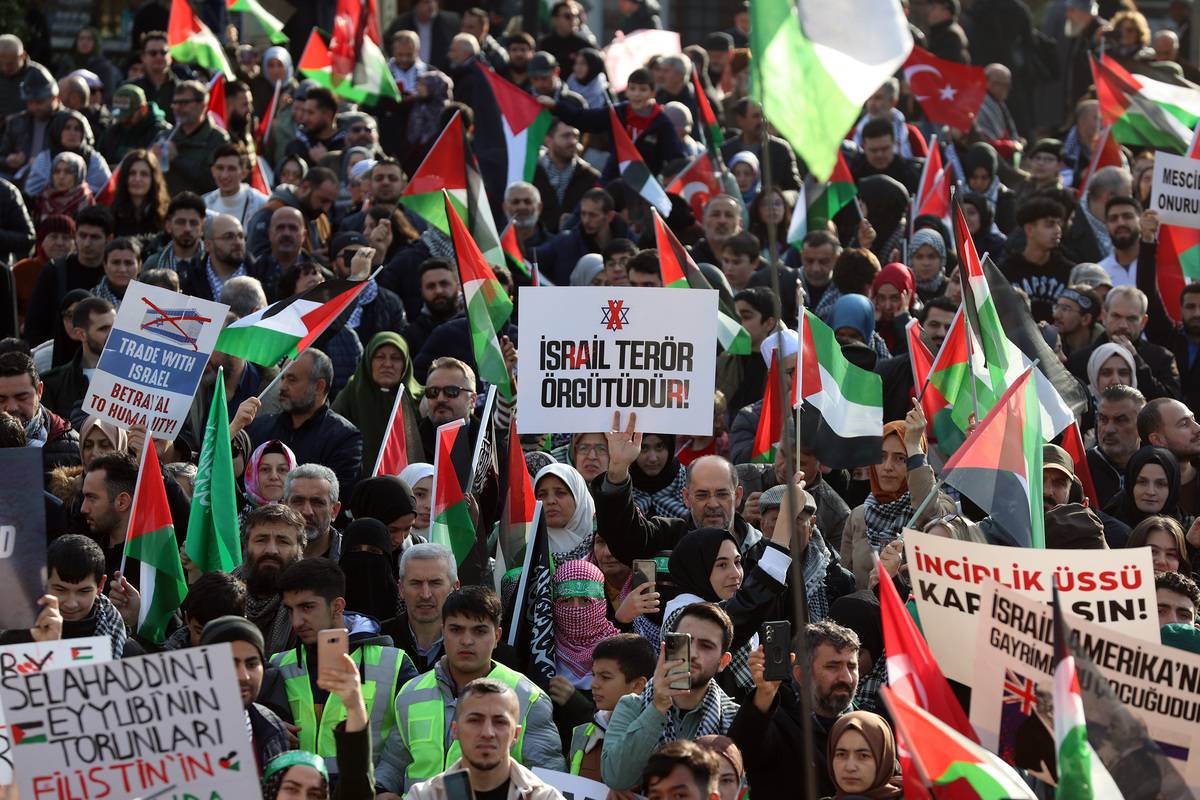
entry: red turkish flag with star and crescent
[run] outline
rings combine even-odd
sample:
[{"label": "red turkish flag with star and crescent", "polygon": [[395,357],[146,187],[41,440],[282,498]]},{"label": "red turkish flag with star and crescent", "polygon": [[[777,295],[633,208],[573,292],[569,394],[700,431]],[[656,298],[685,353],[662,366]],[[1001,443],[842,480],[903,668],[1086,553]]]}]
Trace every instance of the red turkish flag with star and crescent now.
[{"label": "red turkish flag with star and crescent", "polygon": [[938,125],[945,124],[963,131],[970,131],[987,92],[985,72],[982,67],[960,64],[942,59],[919,47],[914,47],[903,67],[905,79],[928,119]]}]

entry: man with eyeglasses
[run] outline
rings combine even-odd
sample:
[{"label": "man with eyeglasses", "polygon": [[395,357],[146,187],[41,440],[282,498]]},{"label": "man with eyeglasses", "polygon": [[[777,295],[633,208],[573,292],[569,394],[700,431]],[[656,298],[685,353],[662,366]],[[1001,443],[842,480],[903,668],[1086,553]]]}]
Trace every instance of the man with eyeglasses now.
[{"label": "man with eyeglasses", "polygon": [[241,223],[234,215],[220,214],[205,220],[205,248],[208,256],[202,263],[182,276],[181,293],[210,300],[219,298],[223,287],[232,278],[246,275],[256,278],[262,283],[268,294],[273,296],[273,289],[279,274],[270,274],[247,255],[245,234]]},{"label": "man with eyeglasses", "polygon": [[202,82],[189,80],[179,84],[175,90],[172,105],[175,114],[176,128],[160,148],[165,152],[169,165],[166,175],[169,194],[174,195],[183,191],[190,191],[202,195],[216,189],[216,184],[210,171],[213,155],[220,146],[229,142],[228,134],[211,124],[207,116],[208,90]]},{"label": "man with eyeglasses", "polygon": [[537,50],[551,53],[560,65],[568,65],[568,69],[574,65],[575,57],[580,50],[590,47],[597,47],[595,40],[584,35],[581,31],[582,17],[581,6],[573,0],[561,0],[553,4],[551,11],[551,31],[540,38]]},{"label": "man with eyeglasses", "polygon": [[425,381],[424,404],[427,408],[427,414],[418,424],[428,463],[433,463],[435,452],[435,433],[439,426],[461,419],[466,420],[471,427],[471,441],[475,438],[478,421],[472,417],[477,397],[475,372],[471,367],[457,358],[444,357],[433,360]]}]

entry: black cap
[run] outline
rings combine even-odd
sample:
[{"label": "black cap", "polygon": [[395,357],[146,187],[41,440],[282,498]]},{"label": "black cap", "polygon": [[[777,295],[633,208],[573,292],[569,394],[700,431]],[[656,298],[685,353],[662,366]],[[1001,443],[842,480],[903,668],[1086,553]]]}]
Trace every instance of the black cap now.
[{"label": "black cap", "polygon": [[265,658],[265,644],[263,635],[257,626],[244,617],[233,615],[227,615],[213,619],[205,625],[201,635],[200,642],[202,646],[229,642],[242,641],[250,643],[259,651],[260,657]]},{"label": "black cap", "polygon": [[369,240],[363,234],[352,231],[339,233],[333,237],[331,241],[330,252],[331,257],[335,257],[345,248],[352,245],[363,246],[369,245]]},{"label": "black cap", "polygon": [[551,53],[544,51],[537,51],[528,64],[528,74],[533,77],[546,77],[552,74],[559,67],[556,57]]},{"label": "black cap", "polygon": [[704,41],[704,49],[708,51],[727,52],[734,49],[734,41],[731,35],[723,31],[708,34]]}]

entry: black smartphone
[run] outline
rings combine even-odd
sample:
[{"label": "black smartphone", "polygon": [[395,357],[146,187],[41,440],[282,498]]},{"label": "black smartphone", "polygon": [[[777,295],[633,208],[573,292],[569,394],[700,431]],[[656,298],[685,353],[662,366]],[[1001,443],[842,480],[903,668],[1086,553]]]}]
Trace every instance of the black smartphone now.
[{"label": "black smartphone", "polygon": [[633,562],[633,575],[631,585],[631,589],[636,589],[644,583],[654,583],[656,578],[656,571],[657,565],[655,559],[635,559]]},{"label": "black smartphone", "polygon": [[764,680],[771,681],[782,681],[787,680],[790,674],[791,662],[790,658],[791,648],[791,625],[789,621],[770,621],[762,623],[761,638],[765,656]]},{"label": "black smartphone", "polygon": [[468,772],[466,769],[443,773],[442,777],[446,800],[474,800],[475,796],[471,786]]},{"label": "black smartphone", "polygon": [[690,689],[691,685],[689,672],[690,668],[690,653],[691,635],[682,633],[668,633],[664,635],[665,649],[665,661],[672,661],[681,660],[685,663],[680,666],[667,674],[681,676],[669,682],[669,688],[676,689]]}]

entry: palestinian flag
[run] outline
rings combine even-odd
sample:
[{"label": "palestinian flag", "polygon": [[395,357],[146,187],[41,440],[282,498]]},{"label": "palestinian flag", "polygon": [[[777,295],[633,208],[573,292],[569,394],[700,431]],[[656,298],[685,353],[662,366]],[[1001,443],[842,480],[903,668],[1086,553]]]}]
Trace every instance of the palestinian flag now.
[{"label": "palestinian flag", "polygon": [[1076,670],[1075,659],[1071,652],[1057,588],[1055,588],[1053,600],[1054,620],[1053,701],[1057,773],[1056,800],[1103,800],[1124,797],[1088,740],[1088,732],[1081,690]]},{"label": "palestinian flag", "polygon": [[[664,287],[673,289],[686,288],[712,290],[713,288],[686,250],[670,230],[656,210],[652,210],[655,227],[656,247],[659,253],[662,282]],[[723,303],[718,299],[718,342],[726,352],[738,355],[749,355],[751,351],[751,337],[740,323],[733,308]]]},{"label": "palestinian flag", "polygon": [[[417,421],[407,414],[405,401],[406,390],[403,381],[398,388],[392,410],[390,414],[384,436],[372,473],[372,477],[397,475],[411,463],[419,462],[423,458]],[[413,398],[413,402],[419,402],[420,398]]]},{"label": "palestinian flag", "polygon": [[282,81],[277,81],[275,85],[271,101],[266,111],[263,115],[255,135],[255,142],[258,149],[261,150],[265,149],[270,133],[270,129],[274,121],[282,86]]},{"label": "palestinian flag", "polygon": [[692,70],[693,87],[700,119],[696,121],[703,131],[703,137],[708,150],[715,154],[723,144],[724,140],[723,132],[699,78],[698,71]]},{"label": "palestinian flag", "polygon": [[[1157,290],[1168,315],[1175,323],[1181,322],[1180,305],[1182,291],[1186,284],[1200,279],[1200,229],[1163,224],[1159,231],[1156,267]],[[1200,158],[1200,123],[1198,123],[1187,154],[1191,158]]]},{"label": "palestinian flag", "polygon": [[248,182],[251,187],[261,192],[269,197],[272,192],[271,186],[273,182],[273,173],[266,161],[261,155],[254,155]]},{"label": "palestinian flag", "polygon": [[283,23],[277,18],[272,15],[256,0],[227,0],[227,10],[231,12],[240,12],[250,14],[259,24],[271,42],[277,45],[287,43],[289,39],[283,31]]},{"label": "palestinian flag", "polygon": [[363,37],[357,57],[354,56],[353,41],[337,37],[343,30],[348,37],[351,33],[343,24],[340,15],[335,20],[335,36],[327,40],[324,34],[314,27],[303,52],[298,67],[301,73],[348,101],[369,106],[376,105],[380,99],[388,98],[399,101],[400,93],[380,46],[369,38]]},{"label": "palestinian flag", "polygon": [[460,475],[453,452],[468,446],[469,432],[465,420],[460,419],[440,426],[436,430],[433,490],[433,506],[431,512],[430,541],[448,546],[455,556],[457,562],[460,566],[474,547],[476,534],[473,522],[466,503],[463,487],[470,484],[469,476]]},{"label": "palestinian flag", "polygon": [[480,61],[477,65],[490,86],[500,113],[503,126],[508,157],[507,184],[523,181],[532,182],[536,168],[540,149],[545,136],[553,123],[553,118],[548,109],[544,107],[531,95],[497,74]]},{"label": "palestinian flag", "polygon": [[500,345],[499,332],[511,316],[513,308],[512,301],[498,279],[461,219],[453,210],[449,192],[443,192],[447,218],[450,220],[452,239],[460,274],[473,348],[480,378],[499,388],[504,397],[510,399],[514,397],[512,379]]},{"label": "palestinian flag", "polygon": [[186,554],[202,573],[213,571],[231,572],[242,563],[242,548],[240,536],[237,499],[223,368],[219,366],[201,448],[190,510],[185,547]]},{"label": "palestinian flag", "polygon": [[556,566],[550,548],[549,536],[540,500],[535,505],[530,537],[526,548],[517,590],[505,616],[508,633],[508,643],[515,648],[522,662],[520,671],[541,687],[547,687],[551,678],[557,674],[554,626],[552,579]]},{"label": "palestinian flag", "polygon": [[495,555],[494,582],[497,593],[501,594],[502,580],[511,572],[515,572],[525,560],[526,545],[533,530],[537,502],[514,419],[510,424],[505,480],[506,486],[503,509],[498,526],[498,535]]},{"label": "palestinian flag", "polygon": [[1035,370],[1030,366],[1004,393],[974,431],[947,461],[942,470],[943,480],[969,497],[993,519],[1019,546],[1044,548],[1042,473],[1042,445],[1041,416],[1036,381],[1030,378]]},{"label": "palestinian flag", "polygon": [[1036,796],[1014,769],[997,756],[885,684],[881,689],[881,694],[891,715],[899,744],[908,752],[921,777],[942,797],[942,786],[948,797],[972,797],[981,800],[1036,800]]},{"label": "palestinian flag", "polygon": [[751,87],[751,98],[760,103],[767,120],[790,142],[818,180],[826,180],[833,171],[841,142],[860,115],[864,101],[905,62],[914,44],[907,20],[898,3],[882,3],[877,0],[842,0],[834,6],[827,0],[755,0],[750,5],[750,51],[756,68]]},{"label": "palestinian flag", "polygon": [[1112,134],[1118,142],[1136,147],[1144,147],[1184,153],[1192,139],[1192,132],[1200,120],[1200,91],[1193,85],[1182,86],[1154,79],[1140,74],[1134,76],[1112,58],[1099,59],[1089,55],[1103,125],[1111,127]]},{"label": "palestinian flag", "polygon": [[522,275],[534,286],[538,285],[533,270],[521,250],[514,223],[510,221],[500,236],[500,243],[507,266],[514,275]]},{"label": "palestinian flag", "polygon": [[1124,165],[1124,158],[1119,145],[1112,134],[1112,128],[1106,126],[1100,133],[1100,144],[1093,153],[1088,165],[1075,180],[1076,195],[1078,199],[1082,199],[1094,174],[1100,169],[1110,166],[1120,167]]},{"label": "palestinian flag", "polygon": [[914,205],[914,216],[929,215],[948,221],[950,216],[951,196],[951,187],[953,183],[953,170],[944,165],[936,134],[934,134],[929,145],[929,153],[923,168]]},{"label": "palestinian flag", "polygon": [[772,351],[764,397],[753,444],[751,462],[757,463],[774,464],[777,444],[781,441],[783,428],[783,403],[780,391],[778,349]]},{"label": "palestinian flag", "polygon": [[665,189],[668,194],[675,194],[687,201],[697,219],[703,219],[703,208],[712,197],[722,193],[722,187],[713,166],[713,156],[707,152],[701,152],[690,163],[679,172]]},{"label": "palestinian flag", "polygon": [[934,419],[948,404],[947,400],[937,388],[930,381],[933,357],[921,337],[922,329],[919,321],[914,318],[910,320],[906,326],[906,332],[914,385],[917,389],[919,398],[927,420],[927,430],[932,432]]},{"label": "palestinian flag", "polygon": [[1074,473],[1082,485],[1084,495],[1088,498],[1091,507],[1095,509],[1101,508],[1102,504],[1097,494],[1086,455],[1086,450],[1079,429],[1078,422],[1074,420],[1062,431],[1060,445],[1071,457],[1074,463]]},{"label": "palestinian flag", "polygon": [[619,171],[624,182],[664,216],[670,216],[671,204],[666,192],[650,172],[612,105],[609,105],[609,111],[614,150],[619,167]]},{"label": "palestinian flag", "polygon": [[943,453],[948,455],[954,452],[965,439],[970,417],[975,411],[978,402],[980,417],[994,405],[989,375],[975,333],[967,325],[964,310],[961,305],[952,320],[945,339],[930,368],[930,389],[938,392],[948,404],[928,418]]},{"label": "palestinian flag", "polygon": [[[806,227],[808,231],[827,228],[828,222],[857,196],[857,188],[852,175],[839,147],[831,176],[822,192],[806,208]],[[789,243],[799,251],[803,234],[797,239],[793,240],[792,233],[789,229]],[[797,204],[797,209],[803,206],[803,194]]]},{"label": "palestinian flag", "polygon": [[194,13],[187,0],[172,0],[167,32],[167,43],[171,56],[178,61],[195,64],[211,72],[221,72],[230,80],[236,79],[236,75],[227,60],[219,40]]},{"label": "palestinian flag", "polygon": [[800,323],[800,351],[797,369],[798,392],[805,414],[801,434],[822,463],[835,469],[845,469],[879,463],[882,451],[883,405],[881,376],[852,364],[845,358],[831,328],[806,308]]},{"label": "palestinian flag", "polygon": [[456,209],[462,217],[467,218],[468,193],[463,125],[460,113],[455,113],[432,146],[426,156],[410,179],[398,201],[446,235],[450,235],[450,225],[446,216],[443,190],[448,191]]},{"label": "palestinian flag", "polygon": [[164,643],[166,626],[188,592],[157,453],[151,443],[144,450],[131,510],[124,552],[125,557],[140,562],[140,583],[141,603],[137,634],[157,644]]},{"label": "palestinian flag", "polygon": [[23,723],[13,723],[9,725],[9,734],[14,745],[39,744],[44,744],[48,741],[44,721],[32,721]]},{"label": "palestinian flag", "polygon": [[224,74],[219,72],[213,78],[208,85],[209,97],[206,112],[211,123],[222,130],[227,130],[227,121],[228,116],[226,94],[226,80]]},{"label": "palestinian flag", "polygon": [[317,339],[324,331],[358,296],[368,282],[338,279],[321,283],[305,292],[282,300],[231,323],[222,330],[216,343],[215,349],[263,366],[272,366],[285,356],[294,359]]}]

